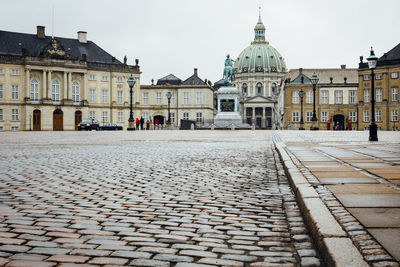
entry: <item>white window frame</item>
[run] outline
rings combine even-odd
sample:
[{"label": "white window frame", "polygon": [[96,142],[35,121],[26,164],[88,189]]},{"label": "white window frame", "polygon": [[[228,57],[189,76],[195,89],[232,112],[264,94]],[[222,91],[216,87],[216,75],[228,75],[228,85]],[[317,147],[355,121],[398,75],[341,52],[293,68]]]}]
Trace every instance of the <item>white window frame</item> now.
[{"label": "white window frame", "polygon": [[391,79],[397,79],[399,77],[399,73],[397,72],[392,72],[391,75]]},{"label": "white window frame", "polygon": [[392,102],[397,102],[399,98],[398,97],[398,88],[396,87],[392,87],[391,90],[391,96]]},{"label": "white window frame", "polygon": [[145,123],[147,123],[147,121],[149,118],[148,112],[144,111],[146,112],[143,112],[143,118]]},{"label": "white window frame", "polygon": [[329,104],[329,91],[327,90],[322,90],[321,93],[321,104]]},{"label": "white window frame", "polygon": [[102,90],[102,103],[108,103],[108,90]]},{"label": "white window frame", "polygon": [[398,110],[391,110],[391,121],[394,122],[398,122]]},{"label": "white window frame", "polygon": [[123,78],[121,76],[117,76],[117,82],[122,83],[123,82]]},{"label": "white window frame", "polygon": [[382,122],[382,111],[380,110],[376,110],[376,121],[378,122]]},{"label": "white window frame", "polygon": [[3,74],[3,69],[0,68],[0,75]]},{"label": "white window frame", "polygon": [[11,120],[14,121],[18,121],[19,119],[19,110],[17,109],[12,109],[12,113]]},{"label": "white window frame", "polygon": [[143,93],[143,104],[148,104],[149,97],[149,93],[148,92],[144,92],[146,93]]},{"label": "white window frame", "polygon": [[79,82],[75,81],[72,84],[72,99],[74,104],[78,104],[80,101],[80,86]]},{"label": "white window frame", "polygon": [[107,82],[108,80],[108,76],[106,75],[102,75],[102,81]]},{"label": "white window frame", "polygon": [[203,92],[196,92],[196,104],[203,104]]},{"label": "white window frame", "polygon": [[96,80],[96,75],[89,75],[89,80],[93,81]]},{"label": "white window frame", "polygon": [[52,101],[56,103],[59,103],[60,101],[60,82],[59,84],[58,80],[53,80],[51,85],[52,89]]},{"label": "white window frame", "polygon": [[368,110],[364,110],[363,113],[363,122],[369,122],[370,118],[369,117],[369,111]]},{"label": "white window frame", "polygon": [[13,85],[11,86],[12,98],[13,100],[17,100],[19,97],[19,89],[18,85]]},{"label": "white window frame", "polygon": [[19,127],[17,126],[12,126],[11,129],[11,131],[18,131],[19,129]]},{"label": "white window frame", "polygon": [[292,122],[298,122],[300,121],[299,112],[297,111],[293,111],[292,114]]},{"label": "white window frame", "polygon": [[299,91],[295,90],[293,91],[292,92],[292,104],[297,104],[301,103],[299,101]]},{"label": "white window frame", "polygon": [[159,104],[159,106],[162,102],[161,96],[161,92],[157,92],[156,95],[156,104]]},{"label": "white window frame", "polygon": [[91,103],[95,103],[96,99],[96,90],[94,89],[90,89],[89,92],[89,102]]},{"label": "white window frame", "polygon": [[4,96],[4,88],[2,84],[0,84],[0,98],[1,100]]},{"label": "white window frame", "polygon": [[349,90],[349,104],[355,104],[357,100],[357,97],[356,90]]},{"label": "white window frame", "polygon": [[103,111],[102,114],[102,122],[104,123],[108,123],[109,122],[108,117],[108,111]]},{"label": "white window frame", "polygon": [[96,111],[90,111],[89,113],[89,117],[93,119],[96,119]]},{"label": "white window frame", "polygon": [[313,99],[313,91],[309,90],[307,90],[306,93],[306,104],[312,104],[313,102],[312,103]]},{"label": "white window frame", "polygon": [[328,112],[326,111],[322,111],[321,114],[321,122],[327,122],[328,120]]},{"label": "white window frame", "polygon": [[124,112],[120,111],[118,113],[118,122],[123,122],[123,113]]},{"label": "white window frame", "polygon": [[364,82],[365,81],[369,81],[370,79],[370,75],[368,74],[364,74],[363,77]]},{"label": "white window frame", "polygon": [[355,111],[349,111],[349,120],[351,120],[351,122],[357,122],[357,112]]},{"label": "white window frame", "polygon": [[123,104],[123,92],[122,90],[118,90],[117,93],[117,103],[119,104]]},{"label": "white window frame", "polygon": [[175,122],[175,113],[174,112],[170,112],[170,122],[173,123]]},{"label": "white window frame", "polygon": [[377,88],[376,91],[376,100],[374,101],[378,102],[382,102],[382,92],[383,92],[382,88]]},{"label": "white window frame", "polygon": [[377,73],[375,77],[377,81],[378,80],[382,80],[382,73]]},{"label": "white window frame", "polygon": [[335,104],[343,104],[343,91],[341,90],[335,90]]},{"label": "white window frame", "polygon": [[11,74],[12,75],[19,75],[19,70],[17,69],[12,69]]},{"label": "white window frame", "polygon": [[183,119],[185,120],[189,120],[189,113],[188,112],[184,112],[183,115]]},{"label": "white window frame", "polygon": [[199,123],[203,122],[203,116],[202,112],[197,112],[196,115],[196,122],[201,122]]},{"label": "white window frame", "polygon": [[370,101],[370,90],[368,89],[364,89],[363,93],[364,95],[364,103],[369,103]]},{"label": "white window frame", "polygon": [[175,94],[173,93],[171,93],[170,105],[171,103],[172,105],[175,104]]},{"label": "white window frame", "polygon": [[313,112],[311,111],[306,111],[306,122],[311,122],[312,120]]},{"label": "white window frame", "polygon": [[36,79],[32,79],[30,82],[30,98],[32,102],[35,102],[39,101],[39,83]]},{"label": "white window frame", "polygon": [[4,119],[3,110],[4,109],[0,108],[0,121],[3,121]]},{"label": "white window frame", "polygon": [[189,92],[184,92],[183,95],[183,104],[189,104]]}]

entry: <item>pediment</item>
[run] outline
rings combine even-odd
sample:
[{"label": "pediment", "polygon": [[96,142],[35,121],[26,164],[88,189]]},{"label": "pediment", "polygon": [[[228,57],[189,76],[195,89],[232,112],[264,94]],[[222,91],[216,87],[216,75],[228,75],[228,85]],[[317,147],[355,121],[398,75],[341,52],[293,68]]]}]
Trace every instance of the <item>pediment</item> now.
[{"label": "pediment", "polygon": [[51,42],[43,49],[42,54],[46,57],[54,58],[59,59],[65,59],[70,58],[70,56],[65,50],[61,44],[56,38],[52,38]]},{"label": "pediment", "polygon": [[248,103],[273,103],[277,101],[275,101],[270,97],[259,96],[255,96],[253,97],[248,98],[245,102]]}]

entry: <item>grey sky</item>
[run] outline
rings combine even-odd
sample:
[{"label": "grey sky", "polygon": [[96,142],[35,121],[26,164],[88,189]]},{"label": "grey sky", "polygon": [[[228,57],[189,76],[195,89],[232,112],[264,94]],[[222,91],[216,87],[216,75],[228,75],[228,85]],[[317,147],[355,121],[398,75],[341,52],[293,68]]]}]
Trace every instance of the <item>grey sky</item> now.
[{"label": "grey sky", "polygon": [[235,59],[244,48],[248,46],[254,37],[253,29],[258,19],[258,6],[262,6],[261,13],[263,22],[266,28],[266,39],[284,56],[288,68],[335,68],[345,63],[348,67],[357,67],[360,55],[368,56],[371,44],[379,57],[400,42],[399,30],[400,22],[399,16],[400,0],[305,0],[301,1],[289,0],[155,0],[100,0],[70,0],[66,1],[50,0],[1,0],[0,30],[29,33],[36,34],[36,25],[46,26],[46,35],[52,35],[52,5],[55,5],[54,36],[77,38],[77,31],[87,31],[89,39],[122,61],[123,57],[127,54],[129,64],[134,64],[134,59],[139,58],[142,74],[141,84],[149,84],[152,78],[156,80],[171,73],[184,80],[193,73],[193,68],[199,68],[199,77],[215,82],[222,77],[224,57],[229,53]]}]

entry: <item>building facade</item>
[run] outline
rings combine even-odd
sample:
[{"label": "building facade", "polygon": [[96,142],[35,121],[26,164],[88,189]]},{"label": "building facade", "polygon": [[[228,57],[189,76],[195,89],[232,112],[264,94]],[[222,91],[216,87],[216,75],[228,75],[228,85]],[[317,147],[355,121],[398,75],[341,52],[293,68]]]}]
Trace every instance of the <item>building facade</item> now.
[{"label": "building facade", "polygon": [[[284,88],[284,129],[299,129],[301,118],[303,115],[304,127],[308,131],[312,124],[311,120],[313,115],[313,86],[310,79],[314,72],[320,80],[316,86],[316,91],[315,96],[316,100],[315,107],[318,124],[320,130],[331,130],[337,128],[344,130],[349,129],[356,130],[360,128],[358,114],[358,78],[357,69],[346,69],[344,64],[341,69],[294,69],[289,71],[285,77]],[[303,101],[300,97],[300,89],[304,92]],[[303,113],[301,113],[301,100],[303,103]]]},{"label": "building facade", "polygon": [[244,123],[253,124],[258,128],[265,128],[270,129],[281,128],[280,121],[281,123],[280,115],[283,114],[283,96],[281,100],[280,87],[282,79],[287,71],[285,61],[279,52],[266,41],[265,36],[265,27],[262,22],[260,16],[254,30],[255,35],[254,41],[239,54],[234,65],[234,75],[233,84],[241,93],[241,112]]},{"label": "building facade", "polygon": [[[400,80],[399,76],[400,70],[400,43],[398,45],[378,59],[376,68],[374,71],[375,107],[375,118],[378,128],[382,130],[399,130],[399,114],[400,110],[399,97]],[[368,67],[367,62],[363,62],[363,57],[360,57],[359,70],[358,68],[359,90],[358,96],[359,98],[359,113],[358,118],[360,122],[360,129],[368,129],[371,121],[371,71]]]},{"label": "building facade", "polygon": [[169,91],[171,93],[170,104],[170,121],[173,126],[179,127],[181,120],[191,120],[196,122],[196,126],[200,127],[206,124],[213,122],[214,112],[214,106],[213,102],[214,96],[214,91],[210,82],[204,81],[198,76],[198,70],[194,68],[194,74],[190,77],[183,81],[172,74],[159,79],[155,85],[143,85],[140,87],[141,101],[138,107],[140,109],[144,119],[154,123],[156,119],[162,126],[168,119],[168,99],[166,96]]},{"label": "building facade", "polygon": [[126,58],[123,64],[94,43],[87,40],[87,32],[78,32],[78,39],[45,36],[45,27],[37,26],[37,34],[29,34],[0,31],[0,130],[76,130],[79,123],[83,118],[97,118],[101,124],[111,122],[118,123],[126,129],[128,123],[130,102],[129,93],[130,89],[126,81],[132,73],[136,81],[134,88],[135,101],[139,103],[140,75],[140,70],[137,59],[135,65],[126,65]]}]

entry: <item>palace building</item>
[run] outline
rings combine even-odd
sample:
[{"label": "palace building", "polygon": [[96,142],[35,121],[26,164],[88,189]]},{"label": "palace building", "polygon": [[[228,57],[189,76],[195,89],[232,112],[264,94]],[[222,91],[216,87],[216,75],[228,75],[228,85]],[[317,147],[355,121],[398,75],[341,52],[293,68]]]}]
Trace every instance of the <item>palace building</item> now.
[{"label": "palace building", "polygon": [[128,123],[130,102],[129,93],[130,89],[126,81],[132,73],[136,81],[134,88],[135,102],[139,102],[140,70],[137,59],[135,65],[126,65],[126,58],[122,63],[91,41],[87,41],[87,33],[80,31],[76,39],[46,36],[44,26],[37,26],[37,34],[29,34],[4,31],[0,31],[0,130],[76,130],[79,123],[83,118],[97,118],[101,124],[112,122],[120,124],[126,129]]},{"label": "palace building", "polygon": [[265,34],[265,27],[261,20],[261,14],[254,29],[255,36],[253,42],[240,53],[235,62],[234,67],[234,75],[233,84],[241,93],[241,111],[244,123],[253,124],[258,128],[264,128],[271,129],[280,128],[280,116],[283,111],[283,99],[280,99],[280,87],[282,79],[287,71],[285,61],[279,52],[266,41]]}]

